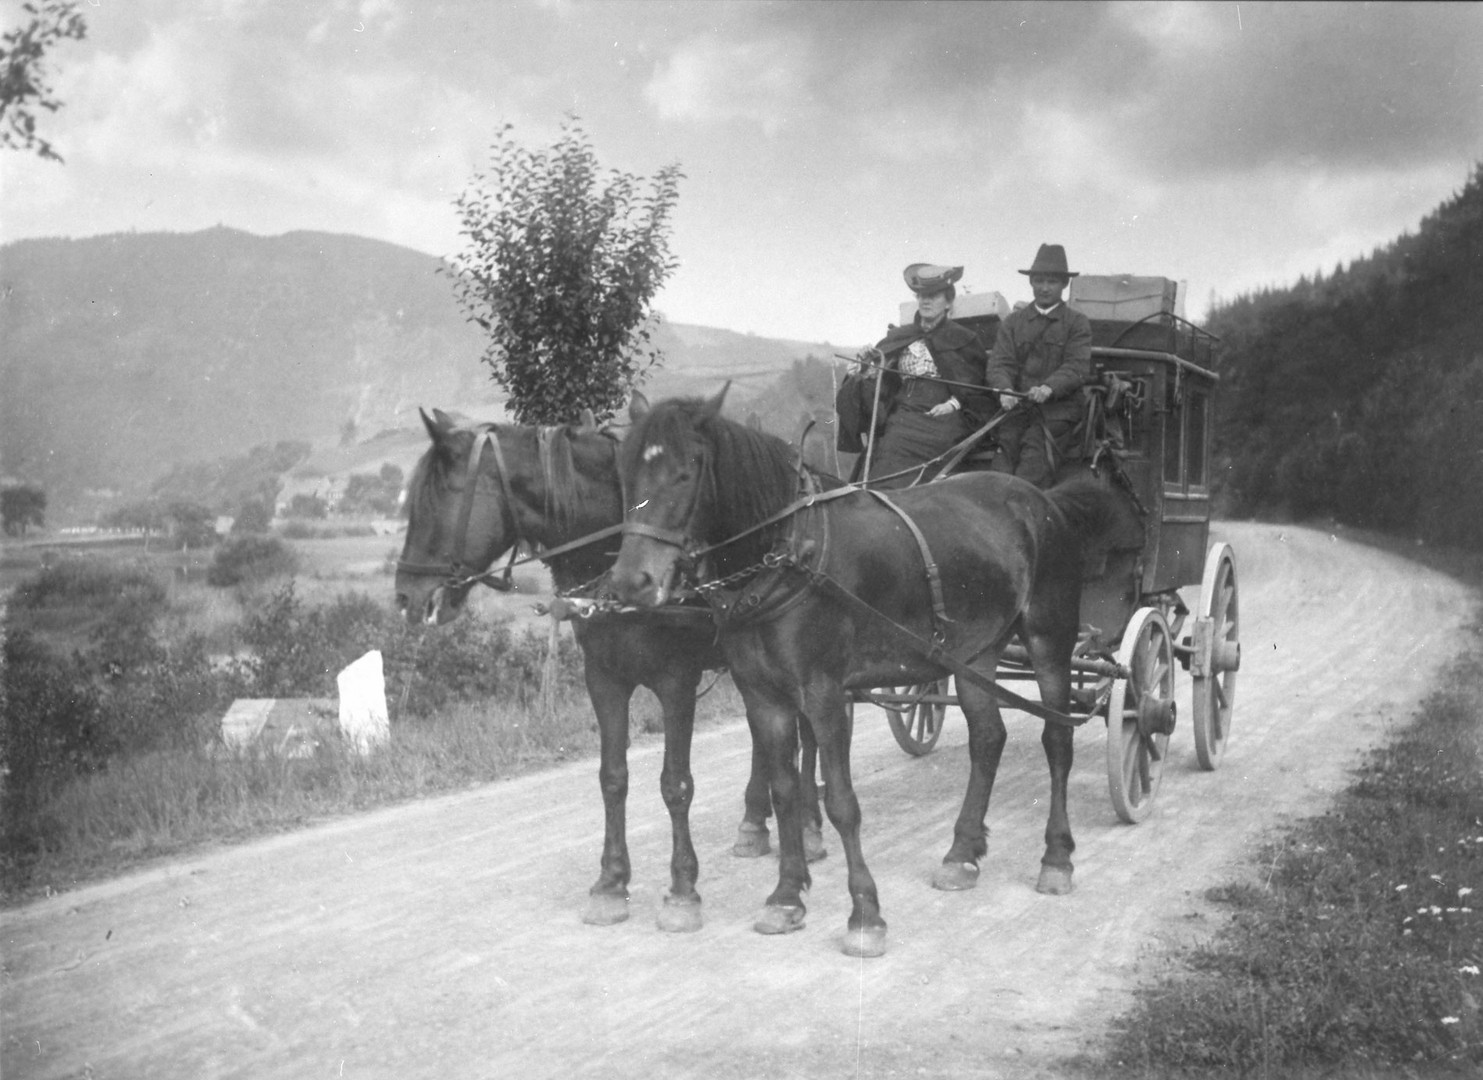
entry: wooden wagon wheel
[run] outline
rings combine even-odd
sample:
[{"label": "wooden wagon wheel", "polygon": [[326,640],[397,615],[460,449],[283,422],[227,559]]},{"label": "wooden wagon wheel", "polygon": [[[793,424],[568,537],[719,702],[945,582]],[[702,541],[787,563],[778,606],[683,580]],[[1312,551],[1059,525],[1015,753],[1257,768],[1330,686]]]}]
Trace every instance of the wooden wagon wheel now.
[{"label": "wooden wagon wheel", "polygon": [[1229,735],[1240,659],[1238,592],[1234,554],[1229,544],[1217,543],[1211,546],[1206,561],[1194,631],[1194,646],[1191,666],[1193,697],[1193,721],[1197,759],[1202,769],[1213,770],[1218,767]]},{"label": "wooden wagon wheel", "polygon": [[927,696],[945,697],[949,691],[949,680],[945,678],[934,683],[922,684],[902,691],[900,704],[879,702],[886,711],[890,729],[899,746],[909,755],[919,757],[930,753],[941,735],[947,707],[945,703],[921,700]]},{"label": "wooden wagon wheel", "polygon": [[1173,643],[1164,616],[1155,608],[1143,608],[1136,612],[1128,624],[1115,660],[1129,671],[1128,679],[1115,679],[1108,704],[1107,771],[1112,802],[1119,819],[1131,824],[1141,822],[1149,813],[1162,776],[1169,738],[1176,717]]}]

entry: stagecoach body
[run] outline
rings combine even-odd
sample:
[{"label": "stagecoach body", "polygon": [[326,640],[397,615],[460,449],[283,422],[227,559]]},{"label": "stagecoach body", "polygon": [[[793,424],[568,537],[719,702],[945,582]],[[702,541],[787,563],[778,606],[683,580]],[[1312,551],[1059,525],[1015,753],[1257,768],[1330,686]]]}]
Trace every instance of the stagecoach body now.
[{"label": "stagecoach body", "polygon": [[[1193,723],[1199,764],[1210,770],[1217,766],[1228,730],[1239,654],[1234,555],[1226,544],[1210,545],[1214,403],[1219,377],[1212,369],[1215,338],[1181,317],[1176,284],[1165,278],[1083,275],[1072,280],[1067,302],[1091,320],[1093,377],[1084,391],[1085,421],[1069,441],[1061,472],[1092,468],[1108,483],[1116,483],[1141,510],[1142,532],[1114,538],[1109,548],[1089,557],[1081,610],[1083,640],[1076,662],[1080,705],[1109,717],[1109,776],[1116,811],[1125,821],[1138,821],[1147,813],[1162,768],[1162,748],[1175,723],[1172,669],[1178,664],[1195,678]],[[897,741],[911,754],[927,753],[936,742],[947,704],[954,702],[945,679],[934,686],[859,695],[887,709]],[[977,333],[988,350],[1009,307],[997,292],[960,296],[952,317]],[[998,677],[1005,682],[1033,678],[1022,649],[1010,646]],[[1196,609],[1191,612],[1179,590],[1200,586]],[[966,468],[986,462],[993,454],[985,447],[966,460]],[[902,305],[902,319],[911,319],[913,305]]]}]

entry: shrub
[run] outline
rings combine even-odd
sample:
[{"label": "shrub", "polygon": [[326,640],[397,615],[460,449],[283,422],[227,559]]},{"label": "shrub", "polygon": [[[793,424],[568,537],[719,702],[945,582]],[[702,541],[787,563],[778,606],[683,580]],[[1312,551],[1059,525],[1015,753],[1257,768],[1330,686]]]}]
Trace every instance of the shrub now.
[{"label": "shrub", "polygon": [[166,587],[149,572],[140,569],[99,563],[78,559],[57,563],[18,585],[13,592],[10,603],[14,608],[31,611],[77,605],[104,609],[124,605],[137,605],[158,611],[166,600]]},{"label": "shrub", "polygon": [[231,531],[235,534],[244,533],[265,533],[269,531],[272,519],[272,510],[268,503],[261,500],[249,500],[241,505],[234,519]]},{"label": "shrub", "polygon": [[7,794],[33,785],[36,781],[100,767],[116,748],[108,739],[99,696],[82,657],[76,654],[70,657],[59,655],[26,631],[11,628],[5,635],[3,680],[5,708],[0,718],[0,759],[8,773]]},{"label": "shrub", "polygon": [[301,493],[293,496],[287,509],[287,515],[291,517],[323,519],[327,516],[328,508],[326,501],[315,495]]},{"label": "shrub", "polygon": [[270,578],[292,574],[297,568],[297,560],[293,550],[279,538],[254,534],[233,535],[218,548],[208,570],[207,581],[214,586],[222,587],[266,581]]}]

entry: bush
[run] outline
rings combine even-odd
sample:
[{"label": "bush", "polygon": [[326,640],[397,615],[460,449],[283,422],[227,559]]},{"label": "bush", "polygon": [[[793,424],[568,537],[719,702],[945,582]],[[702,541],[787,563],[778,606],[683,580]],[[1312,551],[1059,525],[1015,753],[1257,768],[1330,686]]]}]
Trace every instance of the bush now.
[{"label": "bush", "polygon": [[274,577],[290,575],[297,569],[297,559],[292,549],[279,538],[254,534],[233,535],[218,548],[208,571],[207,580],[210,585],[222,587],[261,582]]},{"label": "bush", "polygon": [[3,676],[5,709],[0,717],[0,756],[7,773],[6,798],[20,795],[46,780],[99,768],[117,748],[109,739],[98,694],[82,656],[60,656],[26,631],[11,628],[5,635]]},{"label": "bush", "polygon": [[268,503],[261,500],[249,500],[241,505],[235,517],[231,531],[235,534],[256,534],[267,533],[271,527],[272,511]]},{"label": "bush", "polygon": [[[443,628],[410,627],[396,613],[362,593],[346,594],[319,608],[306,608],[290,581],[247,617],[240,636],[254,656],[245,675],[254,697],[330,696],[336,693],[336,674],[370,649],[382,651],[389,706],[395,715],[427,715],[455,701],[477,701],[498,697],[512,704],[528,705],[538,698],[547,649],[545,636],[531,632],[515,635],[507,622],[492,622],[470,614]],[[562,636],[558,653],[559,693],[582,689],[580,650],[570,636]]]},{"label": "bush", "polygon": [[14,608],[33,611],[77,605],[98,609],[109,609],[122,605],[142,606],[156,611],[163,607],[166,597],[165,586],[148,571],[78,559],[61,562],[45,569],[16,587],[9,602]]},{"label": "bush", "polygon": [[328,508],[327,503],[321,498],[315,495],[301,493],[293,496],[287,508],[287,517],[322,519],[327,518]]}]

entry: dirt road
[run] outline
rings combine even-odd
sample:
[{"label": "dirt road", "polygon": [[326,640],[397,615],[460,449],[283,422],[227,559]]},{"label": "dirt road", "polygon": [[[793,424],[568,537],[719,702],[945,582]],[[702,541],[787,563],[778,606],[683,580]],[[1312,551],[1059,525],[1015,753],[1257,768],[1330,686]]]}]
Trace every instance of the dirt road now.
[{"label": "dirt road", "polygon": [[[1237,549],[1244,655],[1233,737],[1220,772],[1198,772],[1188,722],[1182,723],[1154,814],[1139,827],[1117,824],[1105,786],[1102,728],[1079,732],[1070,806],[1078,845],[1076,892],[1060,899],[1035,894],[1047,782],[1036,721],[1011,713],[1011,739],[990,813],[993,833],[979,888],[969,893],[936,893],[927,883],[946,846],[966,775],[964,725],[954,711],[935,754],[910,760],[896,748],[879,713],[860,710],[854,761],[865,819],[864,842],[890,925],[889,954],[875,961],[848,960],[836,948],[848,910],[837,838],[825,827],[832,856],[816,867],[807,928],[786,938],[759,938],[749,923],[775,879],[776,861],[730,857],[750,747],[740,721],[697,738],[695,826],[707,925],[696,935],[664,936],[653,923],[667,880],[669,823],[657,793],[659,748],[651,739],[633,751],[629,825],[636,874],[629,922],[607,929],[582,926],[578,917],[597,868],[603,815],[592,762],[312,829],[61,896],[3,915],[3,1076],[11,1078],[307,1078],[774,1077],[1055,1076],[1055,1061],[1099,1035],[1163,943],[1213,926],[1202,891],[1242,870],[1242,859],[1272,824],[1320,808],[1358,756],[1423,696],[1435,671],[1454,651],[1471,601],[1458,584],[1405,562],[1310,530],[1231,524],[1217,530]],[[1181,716],[1188,717],[1188,679],[1181,676]]]}]

